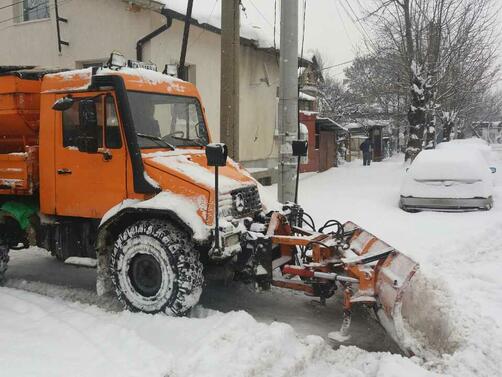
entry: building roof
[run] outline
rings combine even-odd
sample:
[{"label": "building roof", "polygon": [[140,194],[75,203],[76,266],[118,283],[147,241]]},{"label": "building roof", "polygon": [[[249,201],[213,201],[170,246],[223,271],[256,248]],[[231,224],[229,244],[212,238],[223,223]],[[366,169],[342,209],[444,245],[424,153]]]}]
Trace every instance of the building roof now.
[{"label": "building roof", "polygon": [[311,102],[315,102],[316,101],[316,97],[309,95],[303,92],[300,92],[299,95],[299,99],[302,100]]},{"label": "building roof", "polygon": [[[274,53],[278,53],[280,41],[280,34],[279,20],[275,29],[276,34],[274,39],[274,31],[273,20],[267,20],[258,7],[270,6],[274,6],[273,2],[266,0],[262,0],[262,4],[255,5],[257,0],[255,1],[252,6],[248,6],[245,12],[241,11],[240,26],[241,43],[249,45]],[[200,0],[198,1],[194,0],[192,12],[191,24],[215,33],[221,34],[221,1]],[[133,0],[137,5],[147,7],[154,10],[159,11],[164,7],[168,9],[168,14],[174,18],[184,22],[186,13],[188,0]],[[300,64],[305,65],[312,62],[311,53],[306,53],[300,60]]]},{"label": "building roof", "polygon": [[320,128],[321,130],[326,131],[337,131],[348,132],[347,128],[346,128],[329,118],[319,117],[316,120],[316,126]]}]

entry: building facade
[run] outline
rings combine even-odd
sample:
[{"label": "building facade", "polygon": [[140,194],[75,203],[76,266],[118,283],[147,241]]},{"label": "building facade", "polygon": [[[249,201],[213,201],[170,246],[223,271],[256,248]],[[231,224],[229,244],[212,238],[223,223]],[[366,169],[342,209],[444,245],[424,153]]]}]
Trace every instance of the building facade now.
[{"label": "building facade", "polygon": [[[106,62],[112,51],[118,51],[128,58],[135,59],[137,42],[141,39],[167,22],[165,15],[161,14],[164,3],[151,0],[126,1],[121,0],[0,0],[0,65],[18,65],[70,68],[81,68]],[[241,37],[240,60],[240,95],[239,160],[247,167],[274,167],[277,161],[276,139],[279,68],[275,50],[261,48],[259,41]],[[220,84],[220,30],[213,25],[200,23],[194,18],[191,24],[186,61],[188,69],[188,79],[197,85],[203,99],[213,140],[219,140]],[[145,44],[142,49],[143,61],[155,63],[161,71],[166,64],[176,65],[179,61],[185,17],[179,10],[170,9],[168,4],[166,13],[172,20],[171,26]],[[60,22],[56,19],[56,8],[59,14]]]}]

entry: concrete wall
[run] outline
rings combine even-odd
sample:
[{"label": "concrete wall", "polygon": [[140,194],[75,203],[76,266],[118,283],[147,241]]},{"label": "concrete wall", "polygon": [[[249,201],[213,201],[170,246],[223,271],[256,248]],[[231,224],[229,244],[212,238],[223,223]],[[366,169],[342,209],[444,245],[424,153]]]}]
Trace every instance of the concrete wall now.
[{"label": "concrete wall", "polygon": [[[23,22],[11,19],[20,14],[20,5],[0,9],[0,65],[35,65],[52,67],[79,68],[86,62],[105,61],[114,49],[129,58],[136,58],[136,41],[165,23],[165,18],[158,13],[148,10],[130,11],[127,2],[120,0],[60,0],[59,15],[68,19],[68,24],[61,23],[61,38],[70,43],[70,47],[62,46],[62,54],[58,53],[54,3],[50,0],[51,19]],[[250,46],[241,46],[240,103],[240,159],[247,166],[273,166],[277,153],[274,138],[277,114],[278,65],[275,56]],[[220,35],[198,27],[191,26],[186,63],[196,66],[196,83],[205,104],[213,140],[219,140],[220,72]],[[174,20],[170,29],[161,34],[145,45],[142,60],[155,62],[161,70],[166,63],[178,63],[183,29],[183,22]],[[18,0],[0,0],[0,7],[19,2]]]}]

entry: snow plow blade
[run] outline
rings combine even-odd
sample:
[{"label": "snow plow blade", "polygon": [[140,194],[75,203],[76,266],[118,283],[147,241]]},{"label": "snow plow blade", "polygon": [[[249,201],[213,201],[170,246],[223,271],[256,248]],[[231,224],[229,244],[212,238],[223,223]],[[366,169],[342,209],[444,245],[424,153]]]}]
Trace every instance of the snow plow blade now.
[{"label": "snow plow blade", "polygon": [[376,300],[375,311],[376,316],[379,322],[404,353],[411,355],[415,354],[409,341],[409,337],[405,328],[403,314],[406,310],[407,301],[405,300],[407,291],[410,287],[410,283],[418,270],[419,266],[416,262],[404,254],[396,250],[370,233],[354,224],[350,222],[344,225],[344,229],[357,228],[351,240],[351,249],[366,256],[376,255],[380,255],[384,252],[388,251],[389,253],[386,258],[373,265],[375,276],[375,296]]},{"label": "snow plow blade", "polygon": [[[271,237],[271,242],[280,246],[280,255],[272,263],[272,270],[280,268],[282,274],[280,278],[273,278],[271,284],[280,287],[302,291],[309,295],[319,297],[322,304],[338,290],[343,291],[343,301],[344,317],[340,331],[331,332],[328,337],[336,341],[348,339],[353,305],[363,305],[375,312],[377,319],[402,350],[409,355],[414,354],[414,344],[405,328],[410,324],[414,327],[416,321],[413,317],[417,307],[417,296],[413,292],[412,281],[419,267],[417,263],[391,246],[352,222],[341,223],[335,220],[329,220],[318,230],[289,225],[277,213],[270,221],[268,233]],[[323,231],[330,228],[329,233]]]}]

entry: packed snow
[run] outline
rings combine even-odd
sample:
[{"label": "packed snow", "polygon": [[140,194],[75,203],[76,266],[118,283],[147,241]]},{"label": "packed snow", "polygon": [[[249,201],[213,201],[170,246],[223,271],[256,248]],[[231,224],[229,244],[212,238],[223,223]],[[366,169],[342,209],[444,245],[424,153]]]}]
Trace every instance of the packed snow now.
[{"label": "packed snow", "polygon": [[[330,218],[354,221],[420,263],[422,278],[416,283],[422,304],[413,317],[418,324],[433,323],[438,331],[426,340],[431,343],[424,354],[411,358],[385,352],[369,352],[353,346],[342,346],[335,350],[321,337],[299,335],[291,325],[279,322],[261,323],[244,311],[223,313],[198,307],[191,318],[175,318],[137,313],[107,311],[95,306],[28,292],[13,288],[0,288],[0,366],[0,375],[13,376],[35,375],[40,376],[235,376],[372,376],[376,377],[419,376],[498,376],[502,370],[502,281],[500,252],[502,248],[502,204],[502,179],[496,176],[494,194],[495,206],[491,211],[466,213],[406,213],[398,208],[399,188],[404,172],[403,157],[399,157],[364,168],[359,160],[319,174],[307,174],[300,178],[300,200],[306,211],[315,217],[318,226]],[[273,204],[277,186],[260,188],[260,194]],[[294,324],[311,321],[316,317],[306,315]],[[267,305],[262,311],[274,310]],[[289,299],[288,292],[280,293]]]}]

